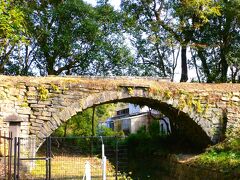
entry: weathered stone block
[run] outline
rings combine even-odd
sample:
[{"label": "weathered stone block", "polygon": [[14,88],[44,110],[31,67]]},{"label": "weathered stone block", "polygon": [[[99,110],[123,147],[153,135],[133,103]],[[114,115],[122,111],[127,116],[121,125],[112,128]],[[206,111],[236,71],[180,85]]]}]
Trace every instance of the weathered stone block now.
[{"label": "weathered stone block", "polygon": [[43,108],[47,106],[44,104],[30,104],[30,107],[33,108]]},{"label": "weathered stone block", "polygon": [[51,117],[47,116],[37,116],[37,119],[48,121],[51,120]]},{"label": "weathered stone block", "polygon": [[231,99],[232,101],[239,102],[240,101],[239,97],[235,96],[234,95]]},{"label": "weathered stone block", "polygon": [[42,124],[40,123],[35,122],[31,122],[31,126],[32,124],[31,129],[37,130],[40,130]]},{"label": "weathered stone block", "polygon": [[68,120],[71,116],[68,109],[67,108],[65,109],[59,113],[59,116],[60,120],[64,122]]},{"label": "weathered stone block", "polygon": [[38,104],[41,105],[51,105],[52,103],[50,100],[46,101],[48,100],[44,101],[38,101]]},{"label": "weathered stone block", "polygon": [[44,124],[44,120],[38,119],[36,119],[35,122],[40,124],[43,125]]},{"label": "weathered stone block", "polygon": [[26,101],[30,104],[37,104],[38,101],[34,98],[35,99],[29,99]]},{"label": "weathered stone block", "polygon": [[47,107],[47,111],[50,113],[51,111],[51,113],[59,111],[56,109],[58,108]]},{"label": "weathered stone block", "polygon": [[38,116],[42,115],[42,111],[34,111],[33,114],[34,116]]},{"label": "weathered stone block", "polygon": [[62,125],[61,124],[61,121],[59,115],[55,113],[53,114],[52,115],[53,121],[54,119],[58,126]]},{"label": "weathered stone block", "polygon": [[27,108],[22,108],[17,110],[18,115],[19,114],[23,114],[28,115],[29,114],[30,116],[31,112],[31,109],[26,107]]},{"label": "weathered stone block", "polygon": [[47,111],[43,111],[41,115],[43,116],[50,117],[51,117],[52,113]]}]

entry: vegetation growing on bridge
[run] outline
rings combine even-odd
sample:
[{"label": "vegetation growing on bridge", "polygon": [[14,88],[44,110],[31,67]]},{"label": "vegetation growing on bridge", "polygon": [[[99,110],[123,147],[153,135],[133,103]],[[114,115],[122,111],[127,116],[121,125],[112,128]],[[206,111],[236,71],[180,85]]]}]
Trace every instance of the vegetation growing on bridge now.
[{"label": "vegetation growing on bridge", "polygon": [[200,166],[200,167],[218,170],[227,173],[236,173],[240,171],[240,139],[239,137],[236,137],[228,139],[218,144],[207,149],[206,152],[198,156],[188,163],[190,164]]}]

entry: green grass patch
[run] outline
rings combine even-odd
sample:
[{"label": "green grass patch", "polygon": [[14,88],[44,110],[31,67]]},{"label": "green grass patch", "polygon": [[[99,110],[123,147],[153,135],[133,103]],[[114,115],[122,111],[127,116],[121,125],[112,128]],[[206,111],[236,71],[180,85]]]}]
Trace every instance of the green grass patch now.
[{"label": "green grass patch", "polygon": [[202,167],[214,169],[225,172],[231,172],[236,170],[239,171],[240,169],[240,138],[234,138],[223,141],[223,142],[209,148],[207,150],[205,153],[201,154],[194,159],[191,163]]}]

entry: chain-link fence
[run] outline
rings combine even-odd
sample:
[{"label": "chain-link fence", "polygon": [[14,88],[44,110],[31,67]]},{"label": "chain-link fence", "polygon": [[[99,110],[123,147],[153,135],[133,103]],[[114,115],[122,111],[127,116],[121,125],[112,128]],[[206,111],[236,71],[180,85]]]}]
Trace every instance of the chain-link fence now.
[{"label": "chain-link fence", "polygon": [[[123,142],[123,138],[119,137],[91,137],[53,137],[47,138],[41,148],[39,149],[37,154],[33,153],[34,145],[34,139],[27,139],[19,138],[17,143],[19,147],[16,150],[16,154],[19,154],[16,165],[17,165],[16,169],[17,177],[21,179],[86,179],[90,173],[91,179],[104,179],[104,175],[108,179],[117,179],[122,176],[120,173],[126,171],[127,165],[127,149]],[[106,158],[106,162],[103,161],[103,154]]]}]

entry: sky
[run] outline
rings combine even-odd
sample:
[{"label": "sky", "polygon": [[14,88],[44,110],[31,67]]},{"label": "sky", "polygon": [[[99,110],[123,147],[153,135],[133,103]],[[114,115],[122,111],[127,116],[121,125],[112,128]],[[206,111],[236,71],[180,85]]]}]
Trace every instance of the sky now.
[{"label": "sky", "polygon": [[[109,0],[109,2],[115,9],[119,9],[121,0]],[[96,4],[97,0],[83,0],[86,2],[93,5],[94,7]]]}]

